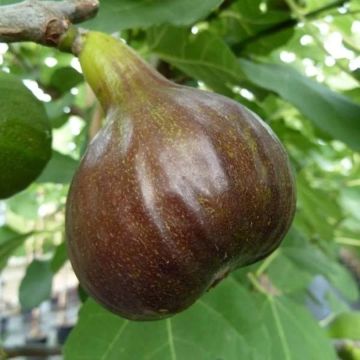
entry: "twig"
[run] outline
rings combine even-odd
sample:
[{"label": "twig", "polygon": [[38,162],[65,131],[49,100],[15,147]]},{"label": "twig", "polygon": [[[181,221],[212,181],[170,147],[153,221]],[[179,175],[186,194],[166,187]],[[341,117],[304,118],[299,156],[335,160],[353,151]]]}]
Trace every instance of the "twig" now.
[{"label": "twig", "polygon": [[5,43],[24,41],[32,41],[43,45],[52,46],[57,46],[61,37],[69,28],[72,23],[79,23],[95,16],[98,10],[99,4],[98,0],[73,0],[53,1],[25,0],[25,1],[11,5],[0,6],[0,42],[7,42]]},{"label": "twig", "polygon": [[54,347],[50,347],[42,345],[30,345],[28,346],[6,347],[0,350],[0,360],[3,360],[22,356],[31,357],[46,357],[54,355],[61,355],[61,347],[56,346]]}]

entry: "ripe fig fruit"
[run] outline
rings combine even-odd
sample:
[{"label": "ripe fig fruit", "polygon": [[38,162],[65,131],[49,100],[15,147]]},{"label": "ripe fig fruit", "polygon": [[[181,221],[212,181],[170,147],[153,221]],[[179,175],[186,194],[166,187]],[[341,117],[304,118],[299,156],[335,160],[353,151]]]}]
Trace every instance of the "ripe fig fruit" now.
[{"label": "ripe fig fruit", "polygon": [[13,75],[0,72],[0,199],[5,199],[23,190],[35,180],[41,173],[51,156],[51,127],[46,115],[44,107],[22,83],[22,81]]},{"label": "ripe fig fruit", "polygon": [[253,113],[235,101],[216,94],[178,85],[167,80],[149,66],[124,44],[105,34],[90,32],[85,37],[79,57],[85,77],[98,97],[107,115],[107,123],[90,144],[71,185],[67,203],[66,226],[70,259],[82,286],[100,303],[113,312],[132,320],[154,320],[168,317],[189,307],[205,292],[236,268],[253,263],[265,257],[277,248],[288,229],[293,217],[295,205],[294,181],[285,151],[269,127]]}]

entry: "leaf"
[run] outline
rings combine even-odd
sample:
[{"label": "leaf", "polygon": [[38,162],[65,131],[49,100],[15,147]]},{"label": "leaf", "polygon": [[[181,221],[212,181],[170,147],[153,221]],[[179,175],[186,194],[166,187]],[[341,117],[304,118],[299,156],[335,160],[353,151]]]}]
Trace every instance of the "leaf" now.
[{"label": "leaf", "polygon": [[276,288],[280,289],[283,294],[295,293],[299,291],[303,291],[307,289],[310,284],[314,274],[309,274],[307,271],[296,266],[291,259],[289,259],[286,255],[282,253],[282,248],[280,248],[275,256],[276,256],[268,270],[268,274]]},{"label": "leaf", "polygon": [[293,244],[286,242],[284,244],[281,248],[281,252],[285,255],[301,270],[313,275],[322,275],[326,277],[334,287],[340,291],[345,297],[351,301],[355,301],[358,299],[359,293],[357,285],[349,272],[335,260],[330,257],[325,255],[320,249],[308,243],[305,240],[297,244]]},{"label": "leaf", "polygon": [[20,193],[7,200],[6,203],[9,209],[14,213],[26,219],[30,220],[34,220],[38,218],[39,198],[36,190],[32,184],[31,188],[26,191]]},{"label": "leaf", "polygon": [[104,31],[111,32],[119,31],[125,29],[141,27],[146,28],[154,25],[171,24],[179,26],[186,25],[190,25],[196,21],[203,18],[221,4],[222,0],[102,0],[99,14],[95,19],[88,22],[87,27]]},{"label": "leaf", "polygon": [[25,275],[20,285],[19,292],[19,299],[21,306],[23,310],[29,310],[40,305],[43,301],[49,298],[51,294],[52,280],[53,274],[51,270],[49,261],[44,261],[34,260],[28,267]]},{"label": "leaf", "polygon": [[55,252],[51,261],[51,271],[55,274],[60,270],[67,260],[68,259],[66,242],[64,242],[59,245],[56,248]]},{"label": "leaf", "polygon": [[[246,291],[234,278],[230,277],[201,299],[187,311],[170,319],[151,323],[130,322],[107,312],[90,299],[81,310],[79,323],[70,336],[65,348],[65,359],[78,360],[105,360],[118,359],[120,353],[122,360],[135,358],[139,360],[152,359],[160,360],[164,359],[197,359],[201,360],[226,359],[268,360],[273,359],[296,360],[311,359],[316,360],[322,358],[329,360],[336,359],[332,346],[313,318],[304,310],[296,304],[285,298],[275,298],[263,295],[257,304],[257,298]],[[90,344],[84,347],[83,343]],[[142,340],[140,345],[138,339]]]},{"label": "leaf", "polygon": [[288,9],[279,9],[278,4],[270,4],[267,2],[267,7],[263,11],[261,8],[262,0],[237,0],[227,9],[220,13],[218,21],[221,21],[223,27],[234,27],[234,36],[236,36],[238,41],[244,40],[274,25],[284,21],[290,18],[290,14]]},{"label": "leaf", "polygon": [[6,226],[2,226],[4,227],[0,227],[0,271],[5,267],[8,259],[12,254],[31,234],[29,233],[25,234],[21,234]]},{"label": "leaf", "polygon": [[56,100],[54,99],[50,102],[46,103],[45,106],[46,110],[51,122],[52,127],[55,129],[62,127],[68,120],[70,116],[69,114],[64,112],[64,108],[70,108],[74,101],[74,97],[71,93],[67,93],[60,98]]},{"label": "leaf", "polygon": [[350,214],[360,221],[360,186],[354,186],[356,187],[345,188],[341,189],[341,196],[340,200],[343,206],[347,211]]},{"label": "leaf", "polygon": [[153,29],[148,32],[148,41],[151,51],[155,52],[159,57],[173,65],[192,77],[205,83],[216,91],[231,95],[232,94],[231,87],[240,83],[245,78],[237,59],[223,40],[212,33],[205,31],[200,32],[196,35],[191,35],[188,29],[167,27]]},{"label": "leaf", "polygon": [[[211,30],[216,30],[219,35],[236,50],[243,51],[246,45],[251,44],[251,52],[259,53],[267,53],[284,44],[293,34],[294,30],[291,26],[293,20],[290,20],[291,14],[285,2],[272,1],[252,0],[237,0],[221,12],[211,23]],[[280,31],[282,25],[286,31]]]},{"label": "leaf", "polygon": [[22,2],[19,0],[0,0],[0,5],[14,4],[15,3]]},{"label": "leaf", "polygon": [[335,224],[339,223],[343,216],[341,209],[338,203],[338,197],[336,192],[330,191],[325,191],[320,188],[316,188],[312,187],[302,174],[299,174],[297,179],[298,212],[295,221],[296,224],[300,219],[310,228],[309,236],[317,236],[325,240],[333,239]]},{"label": "leaf", "polygon": [[50,85],[62,93],[64,93],[70,90],[77,85],[83,81],[83,76],[77,71],[74,68],[70,67],[60,67],[62,68],[57,68],[52,74],[52,75],[50,79]]},{"label": "leaf", "polygon": [[38,183],[47,183],[66,184],[70,183],[75,172],[79,164],[76,160],[69,156],[60,153],[56,151],[54,151],[51,159],[41,175],[37,180]]},{"label": "leaf", "polygon": [[250,80],[255,84],[269,90],[276,92],[284,99],[288,101],[296,107],[310,120],[320,129],[334,138],[342,141],[351,147],[355,150],[360,150],[360,106],[341,94],[335,93],[328,88],[304,76],[289,66],[277,64],[265,64],[253,63],[243,59],[239,61],[242,69]]},{"label": "leaf", "polygon": [[257,329],[261,341],[265,342],[258,312],[248,292],[233,279],[230,278],[204,297],[188,310],[179,315],[166,320],[153,322],[131,322],[111,314],[91,300],[86,302],[80,313],[80,321],[72,333],[65,347],[65,359],[78,360],[118,360],[135,359],[139,360],[186,359],[208,360],[217,359],[236,360],[240,359],[255,360],[263,360],[262,353],[255,347],[249,347],[246,335]]},{"label": "leaf", "polygon": [[278,297],[264,296],[261,312],[262,319],[268,331],[272,336],[271,359],[292,360],[313,360],[324,359],[328,360],[337,359],[334,349],[331,343],[327,338],[325,333],[307,311],[292,301],[284,297]]}]

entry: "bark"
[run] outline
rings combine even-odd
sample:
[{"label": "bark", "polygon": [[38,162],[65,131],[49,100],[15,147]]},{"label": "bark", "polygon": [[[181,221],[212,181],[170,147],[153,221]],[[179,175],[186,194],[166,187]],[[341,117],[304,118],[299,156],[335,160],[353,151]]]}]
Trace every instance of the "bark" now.
[{"label": "bark", "polygon": [[0,6],[0,42],[9,42],[32,41],[43,45],[52,46],[57,46],[61,37],[69,28],[72,24],[82,22],[95,16],[98,10],[99,4],[98,0],[74,0],[52,1],[27,0],[20,3],[9,5]]}]

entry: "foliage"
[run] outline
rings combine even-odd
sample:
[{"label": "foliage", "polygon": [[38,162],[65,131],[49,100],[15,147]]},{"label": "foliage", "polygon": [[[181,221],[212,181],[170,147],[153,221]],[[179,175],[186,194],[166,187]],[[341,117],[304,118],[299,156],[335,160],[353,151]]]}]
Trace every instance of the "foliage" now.
[{"label": "foliage", "polygon": [[[356,257],[360,256],[360,118],[359,64],[360,60],[360,3],[355,0],[346,2],[326,0],[225,0],[160,1],[154,0],[102,0],[99,16],[88,23],[90,27],[109,32],[117,31],[124,40],[167,76],[180,83],[222,93],[244,104],[260,115],[274,130],[287,148],[297,180],[298,206],[293,226],[280,249],[264,261],[236,272],[183,313],[168,320],[151,323],[128,322],[107,312],[89,298],[82,307],[78,322],[65,347],[65,359],[140,359],[243,359],[266,360],[291,359],[337,359],[332,343],[333,329],[322,329],[329,319],[350,311],[359,298],[359,289],[353,276],[340,259],[344,248]],[[20,288],[20,302],[25,309],[36,306],[49,295],[52,277],[66,261],[64,238],[64,209],[68,187],[79,160],[99,124],[100,112],[93,97],[83,81],[76,61],[71,56],[32,44],[14,44],[7,47],[0,46],[0,71],[12,73],[22,79],[44,103],[53,129],[53,156],[41,175],[31,187],[3,203],[4,224],[0,229],[0,270],[11,256],[23,252],[23,242],[35,255],[35,259],[29,266]],[[0,98],[6,99],[7,94],[2,92]],[[16,1],[0,0],[0,4]]]}]

